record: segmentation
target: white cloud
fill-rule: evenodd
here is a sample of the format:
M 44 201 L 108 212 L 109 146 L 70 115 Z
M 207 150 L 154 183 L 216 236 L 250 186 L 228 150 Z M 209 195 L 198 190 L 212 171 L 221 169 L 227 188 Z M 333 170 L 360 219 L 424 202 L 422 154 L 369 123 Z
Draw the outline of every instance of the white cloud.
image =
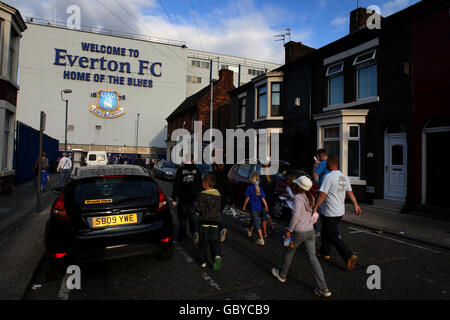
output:
M 331 21 L 332 26 L 333 25 L 337 25 L 339 26 L 343 25 L 347 25 L 349 21 L 349 18 L 347 17 L 337 17 L 335 18 Z
M 396 12 L 409 6 L 409 0 L 392 0 L 382 5 L 381 10 L 381 15 L 384 17 L 388 16 Z
M 255 0 L 230 0 L 226 5 L 210 11 L 203 15 L 196 13 L 198 26 L 198 32 L 190 12 L 182 16 L 171 15 L 174 26 L 169 19 L 159 7 L 159 2 L 155 0 L 50 0 L 43 1 L 28 0 L 7 0 L 9 4 L 19 9 L 22 15 L 53 20 L 56 11 L 58 21 L 65 22 L 68 16 L 65 12 L 67 7 L 72 4 L 78 5 L 81 9 L 81 26 L 96 26 L 126 33 L 142 34 L 164 38 L 185 41 L 189 48 L 272 62 L 284 63 L 284 50 L 282 42 L 275 41 L 275 29 L 279 29 L 280 24 L 292 18 L 292 13 L 281 6 L 274 4 L 262 6 Z M 312 38 L 312 30 L 299 30 L 291 29 L 291 37 L 292 41 L 300 41 L 308 45 Z M 118 1 L 122 6 L 117 5 Z M 107 9 L 101 5 L 100 1 Z

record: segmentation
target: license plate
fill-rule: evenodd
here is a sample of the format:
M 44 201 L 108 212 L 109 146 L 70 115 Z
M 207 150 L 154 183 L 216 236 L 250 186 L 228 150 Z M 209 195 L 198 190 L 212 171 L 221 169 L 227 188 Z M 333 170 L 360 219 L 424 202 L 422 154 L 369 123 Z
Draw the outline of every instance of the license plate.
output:
M 135 224 L 138 222 L 137 219 L 137 214 L 133 213 L 135 214 L 124 214 L 120 215 L 104 216 L 92 218 L 92 227 L 95 228 L 108 226 L 112 226 L 128 224 Z

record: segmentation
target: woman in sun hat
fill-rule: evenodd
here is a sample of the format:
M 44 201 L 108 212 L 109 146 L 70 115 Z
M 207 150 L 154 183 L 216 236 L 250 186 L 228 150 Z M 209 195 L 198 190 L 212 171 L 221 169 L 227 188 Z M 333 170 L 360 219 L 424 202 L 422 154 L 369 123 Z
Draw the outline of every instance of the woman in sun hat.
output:
M 293 258 L 298 247 L 303 243 L 306 245 L 304 247 L 307 254 L 309 262 L 314 272 L 318 288 L 314 289 L 314 293 L 319 296 L 326 297 L 330 297 L 331 293 L 328 289 L 321 266 L 316 256 L 315 243 L 316 239 L 313 225 L 317 219 L 313 214 L 314 199 L 309 191 L 312 186 L 312 181 L 306 176 L 301 176 L 291 182 L 290 187 L 294 195 L 293 214 L 289 225 L 285 234 L 285 238 L 288 239 L 293 235 L 293 247 L 286 247 L 281 269 L 272 268 L 272 274 L 281 282 L 285 282 L 288 271 Z

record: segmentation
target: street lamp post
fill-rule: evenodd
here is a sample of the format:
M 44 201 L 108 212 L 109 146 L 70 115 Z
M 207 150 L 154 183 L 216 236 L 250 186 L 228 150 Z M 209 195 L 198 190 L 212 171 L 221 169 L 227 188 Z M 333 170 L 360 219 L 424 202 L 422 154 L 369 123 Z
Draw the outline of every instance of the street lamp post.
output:
M 68 93 L 72 93 L 72 90 L 70 89 L 63 89 L 65 90 L 61 90 L 61 99 L 63 102 L 64 100 L 66 104 L 65 119 L 65 145 L 64 150 L 67 154 L 67 131 L 68 113 L 68 99 L 63 99 L 63 93 L 68 94 Z

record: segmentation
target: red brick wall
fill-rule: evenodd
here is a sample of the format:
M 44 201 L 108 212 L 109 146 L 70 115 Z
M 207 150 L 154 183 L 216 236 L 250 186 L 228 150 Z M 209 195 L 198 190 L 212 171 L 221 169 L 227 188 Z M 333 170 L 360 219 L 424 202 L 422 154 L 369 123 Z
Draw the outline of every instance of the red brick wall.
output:
M 219 71 L 219 81 L 214 85 L 213 92 L 213 127 L 225 132 L 225 128 L 229 128 L 230 116 L 230 97 L 228 93 L 234 89 L 233 80 L 233 72 L 229 70 L 223 69 Z M 176 118 L 169 121 L 168 130 L 168 138 L 170 138 L 171 133 L 177 128 L 183 128 L 183 121 L 186 121 L 184 128 L 188 130 L 192 133 L 191 123 L 192 117 L 196 121 L 202 121 L 203 126 L 202 130 L 205 131 L 210 128 L 210 90 L 197 102 L 197 110 L 178 115 Z

